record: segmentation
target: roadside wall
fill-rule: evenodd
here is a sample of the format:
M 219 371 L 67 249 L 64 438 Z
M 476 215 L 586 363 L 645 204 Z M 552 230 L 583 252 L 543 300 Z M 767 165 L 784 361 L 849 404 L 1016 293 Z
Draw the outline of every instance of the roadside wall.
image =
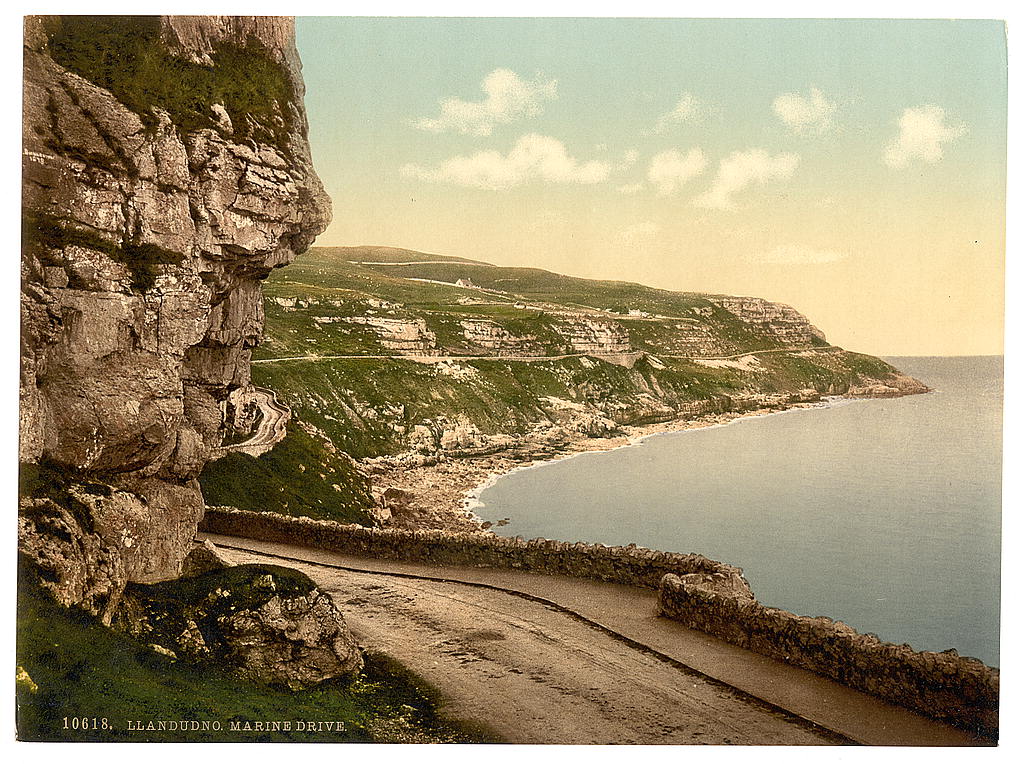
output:
M 755 599 L 739 569 L 695 554 L 668 553 L 634 546 L 621 547 L 501 537 L 492 534 L 380 529 L 220 507 L 208 507 L 200 528 L 208 532 L 297 545 L 359 556 L 450 565 L 508 568 L 658 589 L 660 614 L 748 650 L 818 673 L 842 684 L 982 735 L 995 738 L 998 728 L 999 672 L 975 659 L 960 656 L 955 652 L 914 652 L 909 646 L 887 643 L 825 617 L 811 618 L 764 606 Z
M 739 569 L 713 561 L 700 555 L 668 553 L 634 546 L 616 547 L 535 539 L 530 541 L 484 533 L 459 533 L 436 530 L 379 529 L 221 507 L 207 507 L 200 529 L 208 532 L 328 550 L 346 554 L 413 562 L 428 562 L 438 564 L 519 569 L 530 572 L 569 576 L 657 589 L 661 578 L 668 573 L 683 575 L 698 574 L 704 583 L 741 596 L 752 597 Z
M 764 606 L 754 599 L 740 600 L 706 588 L 696 579 L 667 574 L 659 586 L 659 608 L 662 615 L 746 649 L 815 672 L 853 688 L 985 736 L 994 737 L 998 729 L 999 672 L 976 659 L 960 656 L 953 650 L 939 653 L 914 651 L 908 646 L 883 642 L 874 635 L 862 634 L 845 624 L 825 617 L 811 618 Z

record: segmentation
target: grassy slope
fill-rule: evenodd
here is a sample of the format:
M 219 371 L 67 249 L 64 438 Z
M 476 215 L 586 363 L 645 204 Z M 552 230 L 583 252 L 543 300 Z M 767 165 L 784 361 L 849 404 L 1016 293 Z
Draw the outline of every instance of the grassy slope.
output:
M 367 482 L 352 462 L 343 455 L 333 454 L 324 439 L 311 435 L 291 422 L 287 437 L 271 451 L 257 458 L 237 451 L 208 464 L 201 477 L 201 483 L 206 503 L 210 505 L 229 505 L 252 511 L 270 511 L 287 515 L 299 515 L 318 519 L 369 524 L 370 520 L 364 509 L 372 504 Z
M 514 335 L 535 335 L 544 350 L 553 355 L 572 351 L 551 327 L 566 320 L 564 316 L 515 306 L 520 300 L 549 304 L 553 309 L 612 311 L 623 315 L 602 317 L 619 323 L 630 334 L 634 347 L 654 353 L 678 353 L 679 322 L 704 323 L 721 345 L 722 355 L 780 347 L 775 337 L 752 329 L 734 315 L 712 304 L 703 295 L 671 292 L 630 283 L 582 279 L 530 268 L 508 268 L 467 262 L 411 264 L 406 266 L 358 264 L 366 261 L 401 262 L 400 250 L 389 250 L 386 258 L 375 248 L 314 248 L 290 267 L 274 274 L 267 282 L 267 328 L 264 342 L 253 355 L 257 360 L 297 355 L 388 354 L 373 332 L 357 324 L 338 323 L 318 325 L 312 317 L 344 317 L 375 314 L 392 318 L 422 319 L 445 349 L 456 355 L 468 352 L 458 322 L 469 318 L 495 322 Z M 289 310 L 279 305 L 274 298 L 318 300 L 319 306 Z M 656 322 L 628 319 L 624 314 L 631 309 L 678 320 Z M 449 285 L 461 278 L 470 278 L 474 284 L 502 293 L 482 292 Z M 409 261 L 434 260 L 440 256 L 409 253 L 404 258 Z M 487 305 L 465 305 L 458 302 L 468 297 L 487 300 Z M 396 307 L 375 309 L 368 300 L 384 300 Z M 710 309 L 711 317 L 697 317 L 694 310 Z M 442 284 L 413 279 L 447 282 Z
M 369 248 L 315 248 L 289 267 L 275 273 L 266 283 L 266 337 L 253 356 L 257 360 L 313 355 L 388 355 L 378 335 L 362 325 L 325 319 L 370 315 L 423 322 L 449 355 L 481 353 L 468 345 L 458 322 L 469 318 L 494 322 L 516 336 L 533 336 L 532 347 L 552 356 L 572 351 L 553 327 L 567 318 L 558 311 L 637 309 L 664 319 L 647 321 L 593 312 L 600 321 L 614 321 L 628 333 L 631 345 L 661 358 L 662 368 L 643 359 L 631 369 L 594 359 L 569 358 L 525 363 L 494 358 L 460 362 L 458 374 L 409 360 L 362 358 L 254 364 L 253 382 L 272 389 L 318 437 L 296 431 L 274 450 L 258 459 L 236 455 L 212 464 L 201 478 L 208 502 L 363 523 L 368 499 L 366 482 L 329 452 L 333 448 L 360 459 L 407 450 L 407 434 L 418 424 L 436 431 L 456 421 L 471 422 L 484 433 L 520 434 L 558 415 L 544 399 L 549 396 L 582 404 L 624 425 L 667 418 L 690 402 L 716 400 L 728 407 L 728 396 L 753 392 L 790 393 L 811 387 L 821 392 L 842 391 L 861 374 L 885 377 L 893 369 L 880 360 L 851 353 L 806 357 L 784 354 L 759 356 L 760 371 L 710 367 L 668 355 L 687 355 L 683 329 L 701 323 L 723 355 L 780 347 L 778 338 L 744 323 L 698 294 L 670 292 L 629 283 L 585 280 L 528 268 L 507 268 L 399 249 Z M 414 279 L 454 282 L 461 277 L 499 293 L 484 292 Z M 467 296 L 488 304 L 464 304 Z
M 296 692 L 239 681 L 212 665 L 190 666 L 173 660 L 120 633 L 101 626 L 81 611 L 64 609 L 39 590 L 31 575 L 23 575 L 19 587 L 17 660 L 36 687 L 20 681 L 17 687 L 17 715 L 19 739 L 39 741 L 174 742 L 484 742 L 486 738 L 438 718 L 435 692 L 415 676 L 381 656 L 367 655 L 367 668 L 354 681 L 326 683 L 314 689 Z M 230 721 L 309 720 L 345 722 L 343 732 L 230 732 Z M 127 729 L 129 720 L 176 720 L 221 721 L 223 732 L 132 732 Z M 88 717 L 90 730 L 64 729 L 64 717 Z

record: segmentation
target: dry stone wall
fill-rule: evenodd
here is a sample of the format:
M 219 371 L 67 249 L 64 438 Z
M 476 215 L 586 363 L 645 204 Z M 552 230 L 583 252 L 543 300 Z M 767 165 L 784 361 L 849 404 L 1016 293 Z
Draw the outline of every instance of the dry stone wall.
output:
M 208 507 L 200 529 L 209 532 L 321 549 L 347 554 L 411 562 L 428 562 L 433 564 L 505 568 L 618 583 L 655 589 L 665 574 L 697 575 L 707 586 L 741 596 L 751 596 L 740 569 L 719 563 L 697 554 L 680 554 L 657 551 L 634 546 L 621 547 L 502 537 L 487 533 L 463 533 L 435 530 L 379 529 L 221 507 Z
M 536 539 L 506 538 L 490 534 L 381 529 L 208 506 L 201 528 L 209 532 L 328 550 L 346 554 L 411 562 L 517 569 L 527 572 L 567 576 L 658 589 L 660 614 L 735 645 L 814 672 L 852 688 L 986 736 L 994 736 L 998 727 L 999 672 L 975 659 L 959 656 L 954 652 L 914 652 L 909 646 L 887 643 L 828 618 L 810 618 L 767 607 L 757 601 L 738 568 L 699 555 L 670 553 L 633 546 L 617 547 Z
M 659 585 L 659 607 L 661 614 L 738 646 L 814 672 L 861 691 L 983 735 L 995 736 L 998 726 L 999 672 L 976 659 L 960 656 L 953 650 L 938 653 L 913 651 L 908 645 L 889 644 L 870 634 L 862 634 L 845 624 L 825 617 L 804 617 L 782 610 L 766 607 L 754 599 L 732 597 L 711 589 L 693 577 L 668 574 Z

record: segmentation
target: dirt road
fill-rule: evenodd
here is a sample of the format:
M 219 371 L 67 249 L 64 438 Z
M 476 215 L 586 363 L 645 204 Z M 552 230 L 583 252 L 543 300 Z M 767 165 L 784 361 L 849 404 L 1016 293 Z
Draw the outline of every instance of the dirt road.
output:
M 292 562 L 288 565 L 302 569 L 334 597 L 359 641 L 395 658 L 441 689 L 445 700 L 444 711 L 451 716 L 484 724 L 510 743 L 749 744 L 818 745 L 849 741 L 700 674 L 654 656 L 552 607 L 509 594 L 455 584 L 343 571 Z M 223 550 L 232 562 L 281 562 L 248 552 Z

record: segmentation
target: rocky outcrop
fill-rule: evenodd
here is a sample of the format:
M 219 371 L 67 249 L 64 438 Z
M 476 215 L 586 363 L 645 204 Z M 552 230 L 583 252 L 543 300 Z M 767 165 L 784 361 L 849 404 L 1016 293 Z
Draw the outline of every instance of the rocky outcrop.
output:
M 902 373 L 895 373 L 883 380 L 863 378 L 860 383 L 850 387 L 848 394 L 857 397 L 896 397 L 927 392 L 929 388 L 918 380 Z
M 114 625 L 163 654 L 195 662 L 211 662 L 249 680 L 301 689 L 358 671 L 363 666 L 360 651 L 332 600 L 301 572 L 273 566 L 244 565 L 209 571 L 197 576 L 149 586 L 131 585 L 120 605 Z
M 768 301 L 760 298 L 724 296 L 708 296 L 708 300 L 738 317 L 741 321 L 775 337 L 781 345 L 788 347 L 813 344 L 817 340 L 820 344 L 825 338 L 823 333 L 809 322 L 806 317 L 788 305 Z
M 403 355 L 428 355 L 437 353 L 437 338 L 429 329 L 423 319 L 407 319 L 365 316 L 341 318 L 346 322 L 363 325 L 378 335 L 385 352 Z
M 211 571 L 220 570 L 230 566 L 211 541 L 205 540 L 202 544 L 195 546 L 185 558 L 182 564 L 182 577 L 198 576 Z
M 484 351 L 485 355 L 502 356 L 518 356 L 539 355 L 543 354 L 543 348 L 539 344 L 536 337 L 528 335 L 522 336 L 515 335 L 499 324 L 492 321 L 480 320 L 462 320 L 459 325 L 466 341 L 474 352 Z
M 628 334 L 621 325 L 612 321 L 600 321 L 580 316 L 576 319 L 559 321 L 553 325 L 554 330 L 562 335 L 574 353 L 582 353 L 596 356 L 626 354 L 632 352 Z
M 249 356 L 261 333 L 263 314 L 260 280 L 304 251 L 329 222 L 331 209 L 310 161 L 302 101 L 303 90 L 291 19 L 235 17 L 29 17 L 25 29 L 21 394 L 21 460 L 105 484 L 108 495 L 71 493 L 62 500 L 28 496 L 20 526 L 23 547 L 47 573 L 46 585 L 63 601 L 107 613 L 128 581 L 151 582 L 176 576 L 203 510 L 196 477 L 223 436 L 224 403 L 232 391 L 249 384 Z

